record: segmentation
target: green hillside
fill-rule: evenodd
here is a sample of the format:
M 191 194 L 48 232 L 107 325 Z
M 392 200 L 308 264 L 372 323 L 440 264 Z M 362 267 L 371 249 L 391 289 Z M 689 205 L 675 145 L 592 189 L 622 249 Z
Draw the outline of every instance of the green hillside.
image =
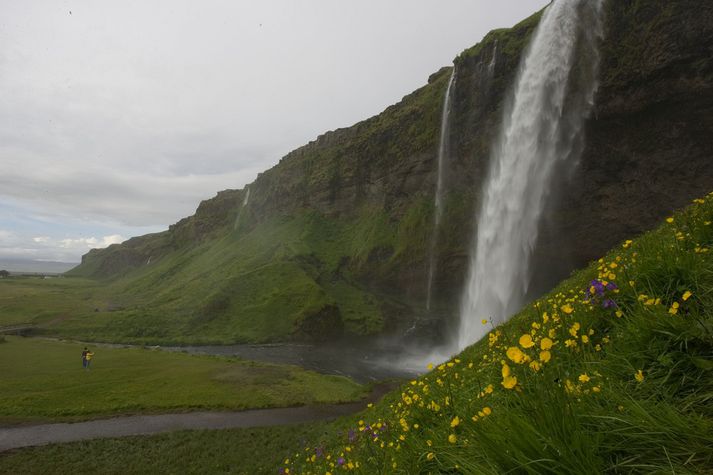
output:
M 509 322 L 491 330 L 486 338 L 422 377 L 407 384 L 347 426 L 337 430 L 323 446 L 317 443 L 287 456 L 283 468 L 291 473 L 339 473 L 343 467 L 361 473 L 578 473 L 711 473 L 713 469 L 713 254 L 713 192 L 655 230 L 633 241 L 628 241 L 523 310 Z

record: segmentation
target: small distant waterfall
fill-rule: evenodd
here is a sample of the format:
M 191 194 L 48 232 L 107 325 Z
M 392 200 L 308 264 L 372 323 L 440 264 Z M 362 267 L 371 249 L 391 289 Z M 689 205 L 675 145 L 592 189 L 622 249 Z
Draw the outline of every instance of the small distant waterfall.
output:
M 442 108 L 440 137 L 437 162 L 438 164 L 438 170 L 435 197 L 435 203 L 434 222 L 431 239 L 429 258 L 429 267 L 427 283 L 427 310 L 430 310 L 433 290 L 433 280 L 437 265 L 436 246 L 437 248 L 437 238 L 443 213 L 444 178 L 445 164 L 449 154 L 449 135 L 450 131 L 449 122 L 449 118 L 451 106 L 451 91 L 455 81 L 455 75 L 456 71 L 454 65 L 446 90 Z
M 510 100 L 504 103 L 504 112 L 499 134 L 491 151 L 489 175 L 485 179 L 469 273 L 461 305 L 458 348 L 462 349 L 483 337 L 489 329 L 480 320 L 487 319 L 496 324 L 503 322 L 523 306 L 531 276 L 530 262 L 537 239 L 539 226 L 556 171 L 576 164 L 583 148 L 582 127 L 591 108 L 597 87 L 598 58 L 598 43 L 602 36 L 602 0 L 555 0 L 546 10 L 521 61 L 520 68 Z
M 492 57 L 490 62 L 488 66 L 488 74 L 491 78 L 494 72 L 497 60 L 498 41 L 499 40 L 495 39 L 493 48 Z
M 237 230 L 239 223 L 241 215 L 242 215 L 243 209 L 248 204 L 250 195 L 250 190 L 249 186 L 246 186 L 245 191 L 245 195 L 240 209 L 237 214 L 234 224 L 233 231 Z

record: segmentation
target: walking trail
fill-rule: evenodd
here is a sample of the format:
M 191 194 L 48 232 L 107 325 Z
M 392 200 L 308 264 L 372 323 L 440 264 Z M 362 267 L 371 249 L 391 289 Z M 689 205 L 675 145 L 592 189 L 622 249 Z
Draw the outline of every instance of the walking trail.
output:
M 365 408 L 369 402 L 376 402 L 387 392 L 396 387 L 396 383 L 382 383 L 375 386 L 368 399 L 352 403 L 316 405 L 296 407 L 248 410 L 237 412 L 198 412 L 171 414 L 127 416 L 73 423 L 58 423 L 5 428 L 0 428 L 0 452 L 18 448 L 101 438 L 107 438 L 154 434 L 182 430 L 243 428 L 288 425 L 321 420 L 330 420 L 357 412 Z

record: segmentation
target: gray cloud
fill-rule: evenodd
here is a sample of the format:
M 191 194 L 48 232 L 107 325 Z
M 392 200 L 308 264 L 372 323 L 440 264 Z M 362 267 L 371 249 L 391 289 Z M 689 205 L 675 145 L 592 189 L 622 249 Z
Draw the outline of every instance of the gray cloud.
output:
M 137 226 L 165 226 L 194 211 L 199 201 L 222 189 L 243 187 L 285 154 L 330 129 L 347 126 L 375 114 L 424 83 L 428 75 L 480 40 L 489 29 L 509 26 L 545 5 L 547 0 L 456 0 L 445 2 L 414 0 L 336 2 L 332 0 L 221 1 L 193 2 L 177 0 L 111 2 L 83 0 L 60 2 L 0 0 L 0 200 L 10 200 L 47 221 L 47 233 L 55 244 L 64 239 L 89 239 L 92 235 L 54 236 L 50 225 L 59 218 L 84 223 L 121 226 L 123 231 L 101 235 L 121 234 Z M 28 240 L 31 234 L 19 229 L 8 229 Z

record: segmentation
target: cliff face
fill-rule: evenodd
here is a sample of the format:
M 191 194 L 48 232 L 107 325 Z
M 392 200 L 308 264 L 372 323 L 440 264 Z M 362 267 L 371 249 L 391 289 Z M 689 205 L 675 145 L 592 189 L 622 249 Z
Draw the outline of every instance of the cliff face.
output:
M 354 334 L 401 331 L 417 320 L 428 333 L 456 314 L 465 274 L 481 182 L 487 171 L 490 146 L 501 119 L 501 108 L 515 77 L 521 54 L 539 18 L 539 13 L 508 30 L 496 30 L 455 59 L 455 81 L 450 131 L 451 153 L 447 162 L 445 210 L 438 238 L 434 310 L 424 311 L 429 248 L 431 242 L 441 106 L 452 68 L 444 68 L 430 77 L 428 84 L 378 115 L 350 127 L 329 132 L 289 154 L 250 185 L 249 201 L 243 206 L 247 190 L 227 190 L 202 203 L 194 216 L 180 221 L 164 233 L 142 237 L 86 255 L 74 275 L 123 278 L 114 281 L 115 292 L 138 312 L 149 316 L 181 308 L 172 320 L 144 318 L 139 326 L 179 325 L 186 335 L 229 334 L 232 341 L 334 336 L 327 328 Z M 702 0 L 661 1 L 609 0 L 606 7 L 606 36 L 601 48 L 600 84 L 593 113 L 586 125 L 586 146 L 579 166 L 561 185 L 543 223 L 535 260 L 532 293 L 537 294 L 620 241 L 650 228 L 665 215 L 713 189 L 713 60 L 713 6 Z M 216 262 L 200 285 L 194 277 L 207 261 Z M 258 285 L 267 279 L 272 284 L 267 291 Z M 219 249 L 222 261 L 210 261 Z

